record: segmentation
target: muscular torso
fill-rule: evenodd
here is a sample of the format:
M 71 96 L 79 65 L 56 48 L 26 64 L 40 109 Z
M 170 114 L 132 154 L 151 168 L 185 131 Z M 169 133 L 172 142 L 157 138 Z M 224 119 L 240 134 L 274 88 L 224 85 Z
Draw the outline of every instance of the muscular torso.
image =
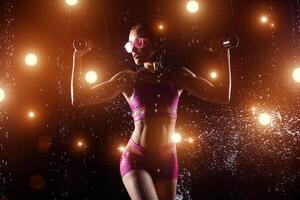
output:
M 172 142 L 171 140 L 171 136 L 175 131 L 176 119 L 171 118 L 157 115 L 159 116 L 145 118 L 134 122 L 135 127 L 131 137 L 135 142 L 149 151 L 154 152 L 158 150 L 162 147 Z M 134 91 L 137 84 L 141 84 L 149 82 L 156 82 L 158 78 L 157 74 L 154 74 L 150 72 L 145 72 L 138 74 L 135 71 L 137 79 L 135 86 L 134 84 L 122 93 L 129 104 Z M 183 90 L 178 89 L 178 96 L 180 96 Z M 164 81 L 165 78 L 161 78 L 161 81 Z M 127 148 L 131 148 L 129 145 Z M 166 76 L 169 78 L 171 76 Z M 176 86 L 176 81 L 175 84 Z

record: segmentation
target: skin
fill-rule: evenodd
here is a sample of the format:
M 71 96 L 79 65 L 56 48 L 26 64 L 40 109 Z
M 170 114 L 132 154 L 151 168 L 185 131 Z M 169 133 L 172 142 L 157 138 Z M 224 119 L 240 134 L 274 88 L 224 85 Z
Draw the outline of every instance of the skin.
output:
M 154 49 L 150 40 L 147 41 L 142 49 L 133 48 L 132 54 L 135 64 L 143 66 L 148 73 L 141 77 L 138 77 L 136 72 L 129 70 L 125 70 L 118 73 L 109 80 L 89 88 L 82 88 L 80 83 L 82 60 L 85 54 L 91 50 L 92 46 L 91 41 L 86 41 L 87 44 L 85 49 L 80 51 L 75 49 L 73 57 L 73 66 L 71 80 L 71 104 L 78 107 L 105 102 L 110 100 L 121 94 L 125 97 L 126 101 L 129 103 L 138 79 L 143 82 L 151 81 L 152 82 L 156 80 L 154 73 L 157 68 L 151 57 L 154 53 Z M 229 50 L 218 52 L 219 58 L 224 69 L 221 73 L 224 75 L 221 84 L 215 85 L 198 76 L 185 67 L 180 67 L 169 74 L 177 87 L 179 97 L 184 89 L 200 99 L 216 103 L 226 104 L 230 101 L 231 87 L 230 57 Z M 176 192 L 177 180 L 170 180 L 158 179 L 154 180 L 146 170 L 136 170 L 128 173 L 122 178 L 124 184 L 131 198 L 135 200 L 142 199 L 148 199 L 173 200 L 176 196 Z M 154 118 L 147 118 L 134 122 L 134 130 L 131 137 L 135 142 L 149 151 L 157 151 L 162 147 L 172 142 L 170 137 L 175 131 L 176 119 L 171 119 L 167 117 L 156 117 Z M 132 30 L 129 35 L 129 41 L 133 41 L 135 38 L 140 37 L 147 38 L 137 30 Z M 128 144 L 125 149 L 135 153 L 139 153 Z M 173 152 L 176 152 L 176 148 L 174 148 Z

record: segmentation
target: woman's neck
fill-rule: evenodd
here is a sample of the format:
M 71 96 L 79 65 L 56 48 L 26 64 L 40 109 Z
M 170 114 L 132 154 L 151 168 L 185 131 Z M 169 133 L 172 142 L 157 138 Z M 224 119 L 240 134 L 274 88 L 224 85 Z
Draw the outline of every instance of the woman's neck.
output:
M 144 68 L 153 73 L 157 70 L 157 67 L 156 62 L 152 62 L 154 61 L 150 62 L 145 62 L 144 64 Z

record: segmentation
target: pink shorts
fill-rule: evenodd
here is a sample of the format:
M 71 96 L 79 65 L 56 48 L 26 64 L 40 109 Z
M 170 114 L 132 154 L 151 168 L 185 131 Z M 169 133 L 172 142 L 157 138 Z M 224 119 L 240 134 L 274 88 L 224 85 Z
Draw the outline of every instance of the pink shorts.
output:
M 140 155 L 127 150 L 124 151 L 120 159 L 120 173 L 122 177 L 129 172 L 135 170 L 141 169 L 146 170 L 150 174 L 153 179 L 178 179 L 178 167 L 177 152 L 171 151 L 173 147 L 174 149 L 175 144 L 171 143 L 163 147 L 158 151 L 153 153 L 148 151 L 144 148 L 136 143 L 130 138 L 129 144 L 136 150 L 142 154 Z

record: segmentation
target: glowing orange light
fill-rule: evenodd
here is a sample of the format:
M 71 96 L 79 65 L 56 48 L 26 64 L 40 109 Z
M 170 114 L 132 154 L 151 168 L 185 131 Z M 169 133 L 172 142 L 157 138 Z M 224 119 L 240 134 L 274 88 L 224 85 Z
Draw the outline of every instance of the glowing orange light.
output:
M 173 133 L 171 137 L 171 140 L 175 143 L 179 143 L 181 140 L 182 139 L 180 134 L 178 133 Z
M 271 116 L 267 113 L 263 113 L 261 114 L 260 114 L 259 118 L 259 122 L 263 125 L 269 125 L 271 122 Z
M 28 112 L 28 117 L 32 119 L 35 117 L 35 113 L 33 111 L 29 111 L 31 112 Z
M 193 143 L 194 139 L 193 141 L 193 138 L 189 137 L 188 140 L 189 143 Z
M 217 73 L 216 72 L 212 72 L 211 71 L 210 76 L 212 79 L 216 79 L 217 77 Z
M 0 102 L 2 102 L 5 98 L 5 92 L 1 87 L 0 89 Z
M 89 83 L 91 84 L 96 82 L 98 78 L 97 73 L 94 71 L 88 71 L 85 75 L 85 80 Z
M 256 112 L 256 107 L 253 106 L 251 109 L 253 116 Z
M 30 54 L 27 54 L 25 58 L 25 62 L 28 66 L 32 66 L 36 65 L 38 60 L 36 55 L 32 53 L 28 53 Z
M 158 27 L 159 30 L 163 30 L 164 29 L 164 25 L 163 24 L 159 24 Z
M 77 144 L 78 147 L 82 147 L 83 146 L 83 142 L 82 141 L 78 141 Z
M 30 185 L 32 188 L 32 189 L 36 190 L 40 190 L 45 188 L 46 183 L 45 178 L 40 175 L 35 175 L 31 177 L 30 180 Z
M 78 2 L 78 0 L 66 0 L 66 3 L 70 6 L 75 6 Z
M 191 0 L 192 1 L 188 1 L 187 5 L 186 3 L 186 8 L 188 12 L 193 13 L 197 12 L 199 9 L 199 5 L 197 1 Z
M 125 150 L 125 147 L 124 146 L 120 146 L 119 148 L 118 146 L 118 150 L 122 152 L 126 151 Z
M 40 137 L 37 144 L 38 145 L 38 149 L 43 153 L 47 153 L 49 151 L 51 144 L 51 138 L 48 136 L 44 135 Z
M 262 16 L 260 17 L 260 21 L 261 23 L 266 24 L 269 20 L 269 18 L 268 17 L 264 15 L 265 16 Z
M 295 68 L 293 72 L 293 78 L 295 82 L 300 83 L 300 67 L 296 68 Z

